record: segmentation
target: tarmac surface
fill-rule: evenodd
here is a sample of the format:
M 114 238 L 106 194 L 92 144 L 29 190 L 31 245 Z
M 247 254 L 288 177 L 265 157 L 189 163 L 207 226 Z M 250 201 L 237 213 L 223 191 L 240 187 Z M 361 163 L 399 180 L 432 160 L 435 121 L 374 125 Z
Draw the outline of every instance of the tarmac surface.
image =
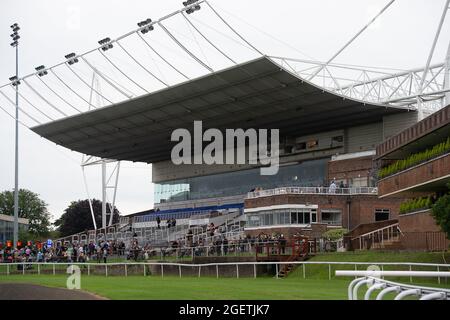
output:
M 86 292 L 78 290 L 71 290 L 59 288 L 53 288 L 36 285 L 28 284 L 6 283 L 2 283 L 0 286 L 0 300 L 105 300 L 105 298 Z

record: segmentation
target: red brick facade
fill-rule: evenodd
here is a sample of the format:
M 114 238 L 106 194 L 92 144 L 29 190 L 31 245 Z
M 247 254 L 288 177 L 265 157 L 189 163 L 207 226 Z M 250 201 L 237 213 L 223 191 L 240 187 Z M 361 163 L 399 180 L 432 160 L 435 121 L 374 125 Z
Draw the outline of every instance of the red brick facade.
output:
M 427 211 L 422 211 L 415 213 L 408 214 L 404 214 L 399 216 L 399 226 L 402 232 L 440 232 L 442 231 L 438 225 L 436 225 L 435 219 L 431 215 L 430 210 L 425 210 Z
M 389 219 L 397 219 L 398 217 L 400 203 L 405 200 L 402 198 L 379 199 L 376 195 L 320 195 L 287 194 L 289 195 L 277 195 L 245 200 L 245 208 L 254 208 L 278 205 L 295 204 L 301 204 L 318 205 L 317 216 L 317 223 L 321 223 L 321 210 L 328 209 L 336 209 L 342 211 L 342 227 L 348 229 L 352 229 L 361 224 L 366 223 L 370 223 L 375 221 L 375 209 L 388 209 L 390 212 Z M 276 229 L 268 229 L 266 233 L 271 233 Z M 284 230 L 285 234 L 288 231 Z
M 394 136 L 386 140 L 382 144 L 378 145 L 376 149 L 377 159 L 383 158 L 387 154 L 402 147 L 403 146 L 421 138 L 437 129 L 449 124 L 450 124 L 450 105 L 436 112 L 414 125 Z
M 373 161 L 371 156 L 363 157 L 351 159 L 332 161 L 328 162 L 328 182 L 334 179 L 338 181 L 344 181 L 345 184 L 350 185 L 350 181 L 355 178 L 367 178 L 367 183 L 373 167 Z
M 445 179 L 450 180 L 450 154 L 448 154 L 431 160 L 425 163 L 401 172 L 383 179 L 378 182 L 378 190 L 380 197 L 382 197 L 391 194 L 398 193 L 405 189 L 410 189 L 416 186 L 426 184 L 433 180 Z

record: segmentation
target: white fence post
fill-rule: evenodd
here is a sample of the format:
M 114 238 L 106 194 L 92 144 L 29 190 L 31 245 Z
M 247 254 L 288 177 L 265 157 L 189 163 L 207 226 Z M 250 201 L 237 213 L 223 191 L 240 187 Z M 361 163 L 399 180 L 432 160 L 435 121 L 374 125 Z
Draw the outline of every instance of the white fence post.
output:
M 438 284 L 441 284 L 441 279 L 439 275 L 438 278 Z M 439 273 L 440 269 L 439 266 L 437 266 L 437 270 Z
M 306 279 L 306 265 L 307 264 L 303 263 L 303 278 Z
M 218 264 L 216 264 L 216 274 L 217 280 L 219 277 L 219 275 Z
M 10 271 L 8 263 L 7 265 L 7 273 L 8 277 L 10 275 Z
M 38 262 L 37 267 L 38 271 L 38 275 L 40 275 L 40 265 Z
M 108 275 L 108 266 L 109 265 L 105 264 L 105 274 L 106 278 Z
M 127 269 L 127 264 L 123 265 L 125 266 L 125 275 L 127 278 L 128 274 Z
M 278 280 L 278 264 L 274 265 L 276 266 L 276 277 Z
M 239 266 L 237 263 L 236 266 L 237 278 L 239 278 Z
M 53 263 L 52 267 L 53 265 L 53 274 L 54 276 L 56 272 L 55 269 L 55 264 Z
M 199 266 L 199 270 L 198 275 L 199 279 L 201 276 L 201 266 Z
M 164 276 L 164 266 L 165 265 L 161 264 L 161 273 L 162 279 Z
M 252 265 L 254 266 L 254 277 L 256 280 L 257 277 L 256 264 Z
M 87 265 L 88 277 L 90 274 L 90 264 Z
M 26 265 L 24 264 L 22 264 L 22 272 L 24 276 L 25 274 Z
M 179 277 L 182 278 L 181 264 L 180 266 L 179 264 Z
M 409 270 L 411 273 L 412 269 L 412 265 L 409 265 Z M 413 282 L 412 277 L 411 275 L 410 277 L 410 283 L 412 283 Z

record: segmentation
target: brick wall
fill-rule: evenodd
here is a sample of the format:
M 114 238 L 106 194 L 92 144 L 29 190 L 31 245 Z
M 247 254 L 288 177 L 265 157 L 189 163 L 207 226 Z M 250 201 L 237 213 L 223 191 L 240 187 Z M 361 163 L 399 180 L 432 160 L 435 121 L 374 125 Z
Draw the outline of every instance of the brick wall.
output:
M 318 205 L 318 222 L 321 222 L 321 210 L 326 209 L 337 209 L 342 211 L 342 226 L 348 229 L 352 229 L 360 224 L 375 222 L 375 209 L 390 209 L 390 219 L 397 219 L 400 205 L 405 199 L 403 198 L 391 197 L 387 199 L 380 199 L 375 195 L 354 195 L 350 196 L 338 195 L 300 195 L 278 195 L 245 200 L 245 208 L 253 208 L 277 205 L 294 204 L 301 204 Z
M 341 180 L 346 180 L 348 184 L 350 179 L 361 177 L 368 177 L 373 167 L 372 156 L 362 157 L 354 159 L 350 159 L 334 161 L 330 161 L 328 164 L 328 181 L 331 181 L 332 179 Z
M 450 105 L 436 112 L 414 125 L 408 128 L 396 135 L 386 140 L 382 144 L 378 145 L 376 149 L 377 159 L 381 158 L 387 154 L 404 146 L 428 134 L 429 134 L 435 130 L 444 126 L 450 124 Z
M 421 211 L 417 213 L 408 214 L 404 214 L 399 216 L 399 226 L 402 232 L 442 232 L 441 228 L 437 225 L 435 219 L 431 215 L 430 209 L 425 211 Z
M 420 184 L 425 184 L 431 180 L 441 178 L 450 175 L 450 154 L 445 155 L 429 161 L 421 165 L 412 168 L 389 177 L 383 179 L 378 182 L 378 191 L 380 196 L 386 195 L 397 192 L 403 189 L 410 188 Z M 450 178 L 446 179 L 450 181 Z M 445 186 L 445 183 L 441 184 Z

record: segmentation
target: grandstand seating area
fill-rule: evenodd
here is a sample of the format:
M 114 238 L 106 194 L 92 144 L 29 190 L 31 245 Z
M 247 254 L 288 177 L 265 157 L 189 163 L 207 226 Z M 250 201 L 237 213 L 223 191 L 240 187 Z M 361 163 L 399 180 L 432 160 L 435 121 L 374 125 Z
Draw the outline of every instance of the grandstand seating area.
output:
M 132 241 L 137 241 L 139 246 L 149 245 L 162 247 L 168 246 L 175 241 L 187 244 L 187 240 L 186 236 L 190 229 L 190 234 L 193 242 L 201 242 L 205 244 L 212 243 L 214 236 L 211 236 L 207 226 L 214 225 L 217 233 L 232 240 L 243 236 L 243 228 L 242 209 L 243 205 L 226 206 L 222 207 L 176 210 L 158 211 L 143 215 L 130 217 L 124 216 L 120 217 L 119 223 L 108 227 L 95 230 L 91 230 L 66 237 L 56 240 L 63 242 L 78 243 L 82 245 L 92 242 L 113 241 L 126 243 L 127 248 L 131 246 Z M 169 221 L 176 221 L 176 225 L 168 224 Z M 158 225 L 156 218 L 160 216 L 160 225 Z

